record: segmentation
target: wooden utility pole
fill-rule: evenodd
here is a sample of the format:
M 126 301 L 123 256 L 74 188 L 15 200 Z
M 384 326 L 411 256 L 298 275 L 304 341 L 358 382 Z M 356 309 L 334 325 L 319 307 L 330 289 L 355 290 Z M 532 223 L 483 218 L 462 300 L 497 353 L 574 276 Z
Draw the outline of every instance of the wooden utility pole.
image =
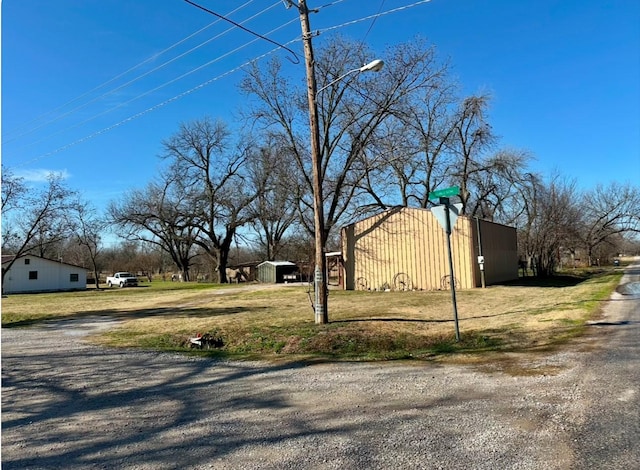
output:
M 315 298 L 314 308 L 316 325 L 328 323 L 328 317 L 326 271 L 326 260 L 324 252 L 325 244 L 325 229 L 323 205 L 322 178 L 322 163 L 320 147 L 318 109 L 316 99 L 317 89 L 312 42 L 309 20 L 309 11 L 305 0 L 299 0 L 298 4 L 304 48 L 306 69 L 310 127 L 312 168 L 313 176 L 314 210 L 315 260 L 314 282 Z

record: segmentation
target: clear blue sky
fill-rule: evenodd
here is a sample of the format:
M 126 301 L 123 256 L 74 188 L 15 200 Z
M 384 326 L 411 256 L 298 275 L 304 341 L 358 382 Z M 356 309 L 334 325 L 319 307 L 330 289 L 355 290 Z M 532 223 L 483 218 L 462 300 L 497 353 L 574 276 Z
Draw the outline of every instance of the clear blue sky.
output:
M 251 36 L 237 29 L 222 35 L 230 26 L 220 21 L 194 36 L 187 38 L 216 19 L 180 0 L 3 0 L 2 9 L 2 162 L 29 180 L 52 171 L 65 173 L 69 187 L 78 190 L 100 210 L 122 191 L 143 187 L 157 172 L 162 140 L 174 134 L 180 123 L 208 115 L 231 121 L 243 98 L 236 89 L 242 72 L 227 73 L 274 47 Z M 442 59 L 448 58 L 466 94 L 485 91 L 494 95 L 489 117 L 502 145 L 529 150 L 537 159 L 532 168 L 547 175 L 555 170 L 578 181 L 585 190 L 599 183 L 628 182 L 640 185 L 640 2 L 636 0 L 433 0 L 397 12 L 329 30 L 319 37 L 318 41 L 337 33 L 358 40 L 365 39 L 375 50 L 423 36 L 436 45 Z M 281 26 L 271 37 L 282 44 L 301 35 L 296 9 L 286 9 L 281 0 L 254 0 L 230 17 L 239 22 L 263 12 L 246 26 L 264 34 Z M 415 0 L 309 0 L 309 7 L 328 5 L 311 17 L 312 29 L 328 28 L 415 3 Z M 244 1 L 199 0 L 201 4 L 224 15 L 243 5 Z M 209 43 L 165 66 L 157 67 L 212 38 Z M 182 78 L 178 77 L 209 62 L 214 62 Z M 304 80 L 304 66 L 299 64 L 300 81 Z M 206 81 L 211 84 L 184 94 Z M 300 52 L 300 42 L 290 46 Z M 188 37 L 166 53 L 162 52 Z M 282 60 L 289 54 L 279 51 Z

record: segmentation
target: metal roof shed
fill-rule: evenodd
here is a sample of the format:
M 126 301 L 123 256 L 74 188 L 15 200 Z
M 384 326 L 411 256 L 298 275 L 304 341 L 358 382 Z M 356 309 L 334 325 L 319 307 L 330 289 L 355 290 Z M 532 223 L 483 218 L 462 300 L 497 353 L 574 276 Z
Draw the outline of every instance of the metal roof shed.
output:
M 284 283 L 288 279 L 285 277 L 292 276 L 298 272 L 298 266 L 294 263 L 287 261 L 265 261 L 257 266 L 257 278 L 259 282 L 268 283 Z

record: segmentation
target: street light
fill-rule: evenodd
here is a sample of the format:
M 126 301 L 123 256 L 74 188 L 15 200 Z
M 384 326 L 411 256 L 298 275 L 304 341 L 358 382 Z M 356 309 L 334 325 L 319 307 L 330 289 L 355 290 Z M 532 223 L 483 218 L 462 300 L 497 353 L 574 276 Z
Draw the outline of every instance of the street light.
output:
M 314 215 L 315 259 L 314 282 L 315 297 L 314 302 L 315 324 L 328 324 L 326 269 L 326 259 L 324 253 L 324 249 L 326 237 L 324 219 L 322 184 L 321 176 L 322 172 L 322 166 L 320 146 L 318 110 L 316 98 L 318 93 L 351 73 L 371 71 L 379 71 L 383 65 L 382 60 L 375 60 L 357 69 L 351 70 L 336 79 L 318 91 L 316 82 L 312 41 L 313 35 L 310 30 L 309 13 L 305 0 L 299 0 L 298 4 L 304 49 L 307 81 L 311 146 L 312 170 L 313 175 Z M 292 0 L 286 3 L 292 5 Z
M 362 66 L 362 67 L 351 70 L 343 74 L 329 83 L 318 90 L 316 94 L 318 94 L 327 88 L 343 79 L 347 76 L 353 73 L 358 73 L 370 71 L 377 72 L 381 70 L 384 66 L 384 62 L 380 59 L 376 59 Z
M 310 117 L 312 162 L 313 170 L 314 212 L 315 256 L 314 285 L 314 302 L 315 324 L 328 324 L 328 309 L 327 302 L 328 294 L 326 278 L 326 260 L 324 251 L 326 239 L 325 227 L 324 223 L 322 183 L 321 177 L 322 171 L 322 164 L 320 147 L 317 103 L 316 99 L 318 94 L 330 86 L 338 82 L 351 74 L 372 71 L 377 72 L 381 70 L 384 64 L 383 60 L 377 59 L 359 68 L 348 71 L 315 92 L 316 85 L 313 60 L 307 60 L 307 69 L 309 89 L 309 103 Z M 305 53 L 306 58 L 310 57 Z

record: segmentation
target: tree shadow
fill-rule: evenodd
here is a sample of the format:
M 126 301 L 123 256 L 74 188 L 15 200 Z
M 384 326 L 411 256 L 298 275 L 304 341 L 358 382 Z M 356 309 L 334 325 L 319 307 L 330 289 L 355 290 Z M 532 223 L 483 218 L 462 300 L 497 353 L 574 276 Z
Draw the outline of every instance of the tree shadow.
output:
M 153 317 L 172 316 L 181 316 L 193 318 L 205 318 L 243 313 L 254 313 L 260 310 L 265 310 L 269 307 L 263 306 L 257 306 L 245 307 L 241 306 L 225 307 L 208 307 L 204 308 L 188 307 L 181 307 L 167 307 L 143 309 L 126 311 L 109 309 L 101 310 L 76 312 L 58 316 L 54 318 L 41 318 L 20 320 L 2 325 L 2 328 L 19 328 L 30 327 L 40 325 L 58 325 L 71 324 L 76 321 L 89 318 L 94 318 L 106 320 L 113 320 L 122 321 Z
M 388 414 L 363 414 L 345 420 L 345 410 L 328 402 L 326 408 L 305 407 L 289 394 L 299 391 L 294 372 L 308 364 L 247 364 L 194 359 L 150 353 L 139 353 L 74 345 L 51 349 L 44 346 L 12 349 L 10 343 L 3 351 L 2 390 L 2 427 L 2 469 L 43 468 L 200 468 L 220 461 L 221 468 L 230 463 L 237 468 L 251 468 L 256 461 L 239 462 L 243 449 L 254 449 L 248 459 L 255 458 L 255 450 L 275 449 L 271 457 L 287 468 L 291 453 L 283 456 L 276 450 L 283 445 L 299 450 L 295 458 L 306 460 L 310 469 L 326 466 L 326 458 L 336 458 L 335 452 L 340 452 L 340 461 L 345 468 L 374 468 L 375 462 L 334 446 L 336 442 L 357 441 L 359 446 L 373 445 L 364 455 L 373 457 L 377 450 L 368 437 L 373 430 L 387 427 Z M 452 392 L 420 403 L 394 404 L 395 410 L 402 408 L 403 420 L 414 419 L 431 408 L 470 399 L 466 390 L 459 395 Z M 310 454 L 304 448 L 329 441 L 334 443 L 322 451 Z M 415 448 L 415 443 L 404 442 L 399 433 L 399 445 Z M 48 332 L 34 332 L 36 341 L 43 338 Z
M 225 397 L 223 390 L 227 384 L 255 377 L 259 385 L 261 376 L 297 367 L 289 364 L 258 367 L 228 364 L 221 366 L 210 360 L 183 360 L 172 366 L 181 369 L 168 377 L 163 372 L 164 362 L 155 360 L 157 356 L 85 350 L 80 354 L 72 351 L 54 351 L 21 357 L 3 353 L 3 382 L 3 468 L 59 468 L 64 463 L 64 468 L 92 468 L 97 465 L 113 468 L 129 468 L 145 464 L 164 468 L 178 464 L 172 442 L 163 437 L 174 430 L 189 429 L 206 419 L 211 421 L 206 433 L 183 433 L 178 450 L 190 449 L 188 455 L 181 455 L 190 466 L 209 457 L 210 452 L 195 452 L 199 449 L 210 449 L 217 458 L 231 453 L 244 446 L 264 442 L 266 436 L 245 437 L 241 434 L 224 432 L 235 425 L 230 420 L 230 410 L 279 410 L 288 408 L 286 396 L 280 393 Z M 344 432 L 339 428 L 316 432 L 311 424 L 270 437 L 273 441 L 294 440 L 297 436 Z M 30 452 L 19 452 L 9 445 L 27 431 Z M 52 371 L 44 377 L 33 378 L 28 362 L 47 365 Z M 83 416 L 97 415 L 107 422 L 101 424 L 91 421 L 83 422 Z M 212 389 L 220 391 L 213 406 L 210 402 Z M 158 405 L 165 402 L 173 413 L 165 413 Z M 131 386 L 129 377 L 138 377 Z M 146 449 L 142 454 L 136 450 L 142 446 Z M 53 445 L 65 441 L 66 446 Z
M 519 287 L 556 287 L 560 288 L 565 287 L 572 287 L 586 281 L 593 276 L 588 277 L 584 277 L 565 275 L 554 276 L 541 278 L 537 277 L 522 277 L 517 280 L 515 280 L 503 283 L 500 285 Z

